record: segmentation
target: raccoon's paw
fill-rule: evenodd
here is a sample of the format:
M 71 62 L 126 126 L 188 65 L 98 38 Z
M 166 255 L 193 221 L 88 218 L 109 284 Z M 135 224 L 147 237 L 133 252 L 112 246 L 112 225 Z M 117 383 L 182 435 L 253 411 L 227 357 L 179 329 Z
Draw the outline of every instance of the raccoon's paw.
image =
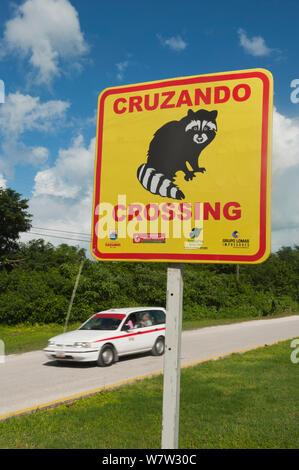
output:
M 188 172 L 186 172 L 185 175 L 184 179 L 187 181 L 191 180 L 193 179 L 195 175 L 194 176 L 194 172 L 190 171 Z
M 180 200 L 185 199 L 185 197 L 184 193 L 180 190 L 178 190 L 176 194 L 176 199 Z
M 202 173 L 206 172 L 206 169 L 202 167 L 198 169 L 198 172 Z

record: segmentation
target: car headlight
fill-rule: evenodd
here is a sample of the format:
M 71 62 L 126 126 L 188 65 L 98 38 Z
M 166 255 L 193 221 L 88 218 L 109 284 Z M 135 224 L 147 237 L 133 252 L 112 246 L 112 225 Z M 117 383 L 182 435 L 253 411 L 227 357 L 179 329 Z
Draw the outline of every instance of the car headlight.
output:
M 55 344 L 55 342 L 50 340 L 49 342 L 48 340 L 48 346 L 54 346 Z
M 92 347 L 92 343 L 86 342 L 77 342 L 73 345 L 76 347 L 90 348 Z

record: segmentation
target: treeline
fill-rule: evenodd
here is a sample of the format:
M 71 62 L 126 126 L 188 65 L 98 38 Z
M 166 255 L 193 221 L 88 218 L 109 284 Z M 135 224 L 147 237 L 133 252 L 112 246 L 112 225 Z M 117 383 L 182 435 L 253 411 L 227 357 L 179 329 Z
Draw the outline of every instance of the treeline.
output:
M 63 323 L 81 260 L 85 259 L 81 277 L 71 315 L 73 321 L 84 320 L 94 313 L 107 308 L 140 305 L 164 306 L 166 294 L 166 263 L 136 263 L 98 262 L 87 259 L 84 250 L 64 244 L 56 247 L 41 240 L 35 240 L 25 244 L 21 244 L 15 252 L 1 258 L 0 273 L 0 323 L 13 325 L 19 323 Z M 237 281 L 235 265 L 211 264 L 184 264 L 184 319 L 213 318 L 239 318 L 269 316 L 298 310 L 299 296 L 299 245 L 294 248 L 286 247 L 282 248 L 262 265 L 240 265 L 240 275 Z

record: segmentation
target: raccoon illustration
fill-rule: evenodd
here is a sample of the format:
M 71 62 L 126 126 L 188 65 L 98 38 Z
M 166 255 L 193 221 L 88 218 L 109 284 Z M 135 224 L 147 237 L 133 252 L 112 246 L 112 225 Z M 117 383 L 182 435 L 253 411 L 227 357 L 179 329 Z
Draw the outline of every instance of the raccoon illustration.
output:
M 218 114 L 216 110 L 212 111 L 201 109 L 195 112 L 190 109 L 187 115 L 179 121 L 172 121 L 167 123 L 157 130 L 149 146 L 147 163 L 142 164 L 137 171 L 137 178 L 144 188 L 154 194 L 174 199 L 180 200 L 185 198 L 184 194 L 174 182 L 174 177 L 179 170 L 184 172 L 186 181 L 192 180 L 196 173 L 204 173 L 206 169 L 198 166 L 198 159 L 201 152 L 215 138 L 217 129 L 216 118 Z M 187 161 L 191 167 L 192 171 L 187 167 Z

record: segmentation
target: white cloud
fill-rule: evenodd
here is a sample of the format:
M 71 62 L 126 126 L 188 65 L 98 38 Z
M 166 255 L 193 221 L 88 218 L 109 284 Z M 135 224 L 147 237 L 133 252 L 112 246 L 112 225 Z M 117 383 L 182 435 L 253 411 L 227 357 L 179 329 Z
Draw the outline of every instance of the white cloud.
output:
M 80 135 L 75 139 L 70 148 L 66 149 L 60 149 L 54 167 L 38 172 L 35 178 L 34 197 L 45 196 L 50 196 L 75 199 L 79 197 L 89 184 L 91 184 L 93 167 L 92 163 L 94 159 L 95 139 L 91 141 L 87 149 L 84 145 L 83 137 Z
M 269 55 L 272 51 L 266 44 L 264 39 L 260 36 L 254 36 L 251 38 L 248 37 L 246 31 L 240 28 L 239 30 L 238 28 L 238 33 L 240 41 L 240 45 L 244 48 L 245 51 L 251 55 L 256 56 L 265 56 Z
M 81 30 L 77 11 L 68 0 L 26 0 L 22 5 L 16 8 L 14 17 L 8 21 L 5 25 L 2 50 L 2 54 L 17 53 L 23 57 L 29 57 L 29 61 L 33 69 L 36 73 L 36 80 L 40 83 L 50 83 L 53 78 L 60 75 L 61 71 L 60 67 L 61 61 L 68 60 L 72 60 L 72 65 L 78 66 L 79 60 L 88 50 L 88 46 Z
M 33 227 L 49 228 L 89 234 L 91 233 L 91 224 L 93 181 L 94 158 L 95 152 L 95 138 L 92 139 L 86 147 L 82 136 L 80 134 L 72 143 L 68 149 L 60 149 L 54 166 L 43 171 L 39 171 L 36 176 L 33 196 L 30 201 L 30 212 L 34 214 L 33 223 Z M 51 232 L 49 232 L 49 236 L 45 239 L 56 245 L 64 242 L 75 245 L 80 245 L 88 249 L 88 244 L 80 242 L 76 240 L 73 241 L 56 238 L 51 238 Z M 76 238 L 82 239 L 84 236 L 52 232 L 56 236 Z M 31 238 L 38 238 L 37 235 L 24 234 L 21 238 L 25 241 Z
M 42 103 L 40 101 L 40 97 L 34 97 L 29 94 L 25 95 L 18 92 L 9 94 L 7 97 L 5 105 L 0 107 L 0 129 L 3 134 L 18 135 L 22 134 L 26 131 L 38 130 L 41 131 L 48 131 L 56 125 L 56 120 L 64 117 L 66 111 L 70 105 L 68 102 L 57 100 L 52 100 Z
M 294 166 L 299 165 L 299 120 L 287 118 L 274 109 L 273 120 L 273 170 L 275 171 L 288 168 Z
M 33 147 L 30 153 L 28 160 L 28 162 L 34 165 L 38 165 L 43 163 L 47 161 L 49 154 L 49 152 L 47 148 L 43 147 Z
M 7 95 L 6 103 L 0 107 L 0 142 L 1 146 L 0 151 L 0 171 L 5 173 L 8 178 L 12 176 L 14 166 L 18 163 L 21 162 L 33 165 L 39 165 L 47 160 L 48 156 L 48 150 L 42 146 L 26 146 L 21 139 L 24 133 L 28 131 L 50 132 L 57 128 L 65 118 L 65 114 L 70 105 L 67 101 L 53 100 L 45 102 L 41 102 L 39 97 L 33 97 L 30 95 L 24 95 L 20 93 L 16 93 Z
M 121 81 L 122 81 L 124 77 L 124 73 L 127 68 L 129 65 L 129 61 L 127 60 L 116 64 L 116 67 L 118 71 L 117 75 L 117 79 Z
M 167 47 L 177 52 L 184 50 L 187 46 L 187 44 L 179 35 L 168 38 L 163 38 L 161 35 L 157 34 L 157 36 L 159 40 L 164 47 Z
M 275 249 L 282 245 L 288 245 L 299 244 L 299 187 L 298 183 L 299 177 L 299 121 L 295 119 L 291 119 L 284 116 L 274 109 L 273 124 L 273 155 L 272 162 L 273 166 L 272 181 L 272 248 Z
M 2 174 L 0 172 L 0 188 L 5 189 L 6 187 L 6 180 Z

